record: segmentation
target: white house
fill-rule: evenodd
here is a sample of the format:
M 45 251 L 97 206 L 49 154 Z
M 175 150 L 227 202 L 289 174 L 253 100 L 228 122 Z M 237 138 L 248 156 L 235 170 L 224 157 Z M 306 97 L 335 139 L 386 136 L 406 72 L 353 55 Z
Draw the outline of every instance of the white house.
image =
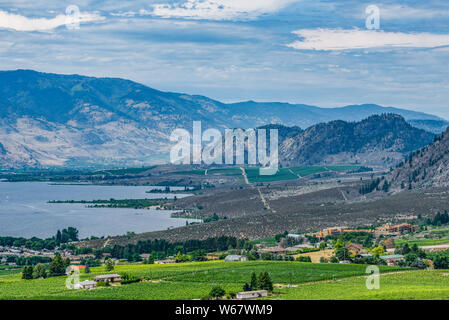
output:
M 226 256 L 225 260 L 226 262 L 239 261 L 248 261 L 248 258 L 246 256 L 238 255 L 229 255 L 227 256 Z
M 255 291 L 252 291 L 240 292 L 236 294 L 236 298 L 240 300 L 253 299 L 257 298 L 266 297 L 268 296 L 268 291 L 266 290 L 259 290 Z
M 74 284 L 74 289 L 93 289 L 97 287 L 97 283 L 95 281 L 91 281 L 88 280 Z

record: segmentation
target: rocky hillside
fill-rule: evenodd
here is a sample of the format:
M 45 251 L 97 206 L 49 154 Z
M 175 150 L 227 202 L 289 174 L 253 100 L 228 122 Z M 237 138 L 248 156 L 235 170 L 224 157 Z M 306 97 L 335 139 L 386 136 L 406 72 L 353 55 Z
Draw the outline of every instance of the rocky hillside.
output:
M 325 122 L 338 119 L 349 121 L 358 121 L 371 115 L 392 112 L 404 116 L 406 120 L 441 121 L 438 117 L 422 113 L 393 108 L 386 108 L 374 105 L 349 106 L 340 108 L 326 109 L 304 105 L 295 105 L 283 103 L 266 103 L 246 102 L 231 104 L 225 104 L 205 97 L 159 91 L 131 81 L 120 79 L 87 77 L 76 75 L 62 75 L 42 73 L 26 70 L 0 72 L 0 168 L 40 166 L 53 166 L 68 165 L 85 166 L 93 164 L 138 165 L 163 160 L 170 148 L 169 137 L 172 131 L 177 128 L 190 129 L 193 121 L 202 121 L 203 128 L 212 127 L 220 129 L 229 128 L 252 128 L 272 123 L 305 128 L 320 122 Z
M 390 190 L 395 191 L 406 189 L 419 189 L 431 187 L 445 187 L 449 186 L 449 129 L 440 137 L 435 139 L 434 143 L 411 154 L 406 160 L 401 163 L 386 177 L 386 181 L 390 184 Z
M 394 165 L 401 161 L 405 155 L 432 142 L 434 138 L 434 134 L 416 128 L 407 123 L 402 116 L 391 114 L 384 114 L 372 116 L 359 122 L 334 121 L 315 125 L 293 136 L 286 138 L 280 146 L 280 155 L 282 163 L 286 165 L 341 164 L 355 163 L 366 165 L 376 165 L 389 166 Z

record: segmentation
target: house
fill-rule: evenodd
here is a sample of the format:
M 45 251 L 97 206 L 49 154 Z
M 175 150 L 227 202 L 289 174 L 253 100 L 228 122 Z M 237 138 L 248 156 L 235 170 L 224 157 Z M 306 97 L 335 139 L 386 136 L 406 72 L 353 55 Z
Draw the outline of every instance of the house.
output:
M 375 256 L 372 254 L 367 253 L 361 253 L 363 254 L 358 254 L 357 253 L 356 258 L 368 259 L 366 258 L 372 258 Z
M 293 234 L 288 234 L 287 236 L 288 238 L 292 238 L 296 240 L 301 240 L 301 239 L 305 240 L 306 239 L 303 235 Z
M 284 254 L 288 252 L 289 251 L 285 248 L 279 247 L 281 246 L 277 246 L 275 247 L 270 247 L 264 248 L 259 251 L 261 253 L 267 253 L 280 254 Z
M 248 258 L 246 256 L 238 255 L 230 255 L 226 256 L 226 257 L 224 261 L 228 262 L 239 261 L 248 261 Z
M 94 278 L 96 282 L 105 282 L 109 280 L 110 283 L 114 283 L 119 282 L 122 280 L 120 275 L 118 274 L 109 274 L 107 275 L 101 275 L 97 276 Z
M 306 249 L 312 249 L 317 248 L 313 245 L 307 244 L 299 244 L 301 245 L 296 245 L 292 247 L 289 247 L 284 250 L 287 252 L 295 252 L 299 250 Z
M 383 241 L 383 245 L 388 249 L 393 249 L 397 246 L 395 246 L 395 242 L 394 239 L 390 238 L 388 239 L 387 239 Z
M 177 262 L 173 259 L 168 259 L 164 260 L 159 260 L 154 263 L 156 264 L 170 264 L 175 263 Z
M 74 285 L 74 289 L 95 289 L 97 287 L 97 283 L 95 281 L 91 281 L 87 280 L 82 282 L 77 283 Z
M 402 255 L 394 254 L 392 255 L 388 255 L 380 256 L 380 260 L 381 259 L 386 261 L 388 265 L 392 265 L 398 262 L 399 261 L 404 260 L 404 256 Z
M 240 292 L 236 294 L 236 299 L 240 300 L 253 299 L 264 297 L 267 297 L 268 295 L 268 291 L 266 290 L 259 290 L 255 291 L 252 291 Z
M 352 255 L 357 255 L 363 249 L 363 245 L 359 244 L 356 244 L 352 243 L 350 244 L 346 244 L 345 246 Z

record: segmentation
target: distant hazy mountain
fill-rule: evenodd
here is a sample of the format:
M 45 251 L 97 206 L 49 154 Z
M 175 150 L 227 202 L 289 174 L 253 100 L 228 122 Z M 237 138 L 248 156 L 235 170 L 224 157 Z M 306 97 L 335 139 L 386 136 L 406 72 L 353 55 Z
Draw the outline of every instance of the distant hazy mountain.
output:
M 287 165 L 338 164 L 345 164 L 354 163 L 366 165 L 376 165 L 389 166 L 397 164 L 407 154 L 431 143 L 435 136 L 431 133 L 416 128 L 407 123 L 403 117 L 394 114 L 373 115 L 360 122 L 347 122 L 339 120 L 315 125 L 297 134 L 284 139 L 280 148 L 280 157 L 283 163 Z
M 449 124 L 449 121 L 443 120 L 409 120 L 408 122 L 413 126 L 436 134 L 440 134 L 444 132 L 448 128 Z
M 219 129 L 241 127 L 245 128 L 256 127 L 268 124 L 280 124 L 305 128 L 315 124 L 338 119 L 348 121 L 359 121 L 371 115 L 389 112 L 402 115 L 406 120 L 431 121 L 444 121 L 436 116 L 400 109 L 383 107 L 374 105 L 349 106 L 341 108 L 327 109 L 304 105 L 297 105 L 282 103 L 265 103 L 247 102 L 227 104 L 201 96 L 159 91 L 128 80 L 108 78 L 97 78 L 74 75 L 62 75 L 42 73 L 26 70 L 0 72 L 0 167 L 47 166 L 68 165 L 72 164 L 85 165 L 96 163 L 108 164 L 137 165 L 153 161 L 169 150 L 169 136 L 174 128 L 183 128 L 190 129 L 193 121 L 202 121 L 204 128 L 214 127 Z

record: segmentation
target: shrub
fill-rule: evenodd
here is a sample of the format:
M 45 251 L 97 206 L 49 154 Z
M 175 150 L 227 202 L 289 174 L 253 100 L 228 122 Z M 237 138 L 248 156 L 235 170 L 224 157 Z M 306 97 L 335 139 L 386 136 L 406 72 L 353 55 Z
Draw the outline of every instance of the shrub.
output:
M 210 297 L 215 298 L 219 298 L 223 297 L 226 293 L 225 294 L 225 290 L 218 286 L 214 286 L 209 294 Z
M 297 257 L 296 261 L 301 262 L 312 262 L 310 257 L 308 256 L 300 256 L 298 257 Z

